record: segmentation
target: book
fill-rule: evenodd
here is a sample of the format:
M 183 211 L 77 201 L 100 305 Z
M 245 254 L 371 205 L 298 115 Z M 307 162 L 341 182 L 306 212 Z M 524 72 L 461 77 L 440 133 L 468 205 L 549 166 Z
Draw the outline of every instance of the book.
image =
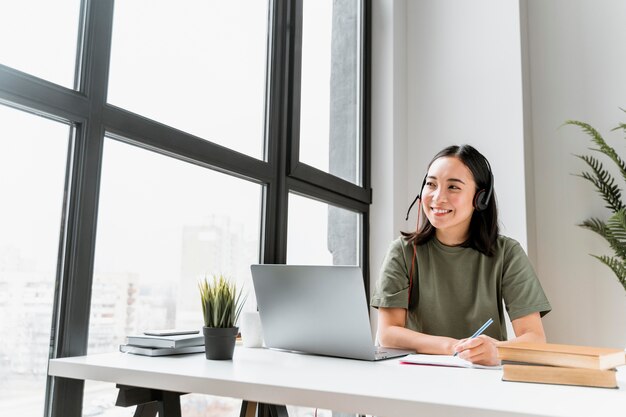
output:
M 499 358 L 504 361 L 509 361 L 565 367 L 581 368 L 602 370 L 614 368 L 618 366 L 626 364 L 626 356 L 624 350 L 619 349 L 543 343 L 537 343 L 514 342 L 501 345 L 497 347 Z
M 144 335 L 161 336 L 183 335 L 184 334 L 198 334 L 200 330 L 190 329 L 158 329 L 154 330 L 148 330 L 144 331 Z
M 485 369 L 501 369 L 501 366 L 487 366 L 475 364 L 469 361 L 459 358 L 458 356 L 444 355 L 416 354 L 410 354 L 400 359 L 400 363 L 405 364 L 440 366 L 468 368 Z
M 133 335 L 127 337 L 127 344 L 130 345 L 142 347 L 176 348 L 192 346 L 204 345 L 204 335 L 192 334 L 186 335 L 155 336 L 147 335 Z
M 502 381 L 541 383 L 548 384 L 571 385 L 605 388 L 617 388 L 616 371 L 613 369 L 606 370 L 579 368 L 535 365 L 504 364 Z
M 128 353 L 147 356 L 160 356 L 173 355 L 195 353 L 204 352 L 205 348 L 204 344 L 200 345 L 193 346 L 189 346 L 177 348 L 166 348 L 144 347 L 130 345 L 126 344 L 127 345 L 120 345 L 120 351 L 124 353 Z

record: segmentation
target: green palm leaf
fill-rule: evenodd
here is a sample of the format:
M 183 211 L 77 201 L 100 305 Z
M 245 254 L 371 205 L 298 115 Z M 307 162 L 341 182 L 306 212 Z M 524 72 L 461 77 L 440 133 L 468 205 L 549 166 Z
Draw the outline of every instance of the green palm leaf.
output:
M 607 208 L 613 211 L 617 211 L 623 208 L 623 204 L 621 200 L 621 191 L 614 179 L 611 175 L 596 158 L 584 155 L 574 155 L 585 162 L 592 169 L 593 173 L 583 172 L 577 176 L 587 180 L 593 184 L 598 192 L 607 203 L 606 209 Z
M 574 125 L 580 127 L 583 131 L 589 135 L 594 143 L 599 146 L 599 149 L 594 148 L 590 148 L 590 150 L 596 151 L 604 154 L 610 158 L 619 168 L 623 178 L 626 180 L 626 163 L 622 160 L 614 149 L 608 145 L 599 133 L 590 125 L 583 122 L 572 120 L 568 120 L 563 124 L 570 125 Z
M 612 211 L 612 215 L 605 221 L 599 218 L 594 217 L 584 220 L 579 226 L 591 231 L 601 236 L 607 241 L 615 256 L 599 255 L 591 255 L 610 268 L 626 291 L 626 206 L 622 199 L 622 191 L 611 174 L 606 170 L 600 161 L 592 156 L 584 155 L 574 155 L 585 162 L 591 170 L 577 175 L 590 182 L 606 203 L 605 207 Z M 598 148 L 588 148 L 592 151 L 602 153 L 615 163 L 620 171 L 622 178 L 626 181 L 626 164 L 612 147 L 608 145 L 597 130 L 587 123 L 568 119 L 564 124 L 578 126 L 587 134 Z M 621 123 L 611 131 L 620 130 L 626 131 L 626 123 Z
M 607 228 L 606 224 L 601 220 L 597 218 L 589 218 L 581 223 L 579 226 L 587 229 L 593 231 L 598 234 L 602 237 L 606 239 L 608 235 L 606 230 Z
M 617 256 L 626 261 L 626 209 L 622 209 L 611 216 L 606 222 L 607 238 L 612 248 L 616 253 Z
M 626 267 L 625 263 L 621 260 L 617 258 L 605 256 L 590 255 L 599 260 L 610 268 L 614 273 L 626 291 Z
M 626 123 L 619 123 L 618 126 L 612 129 L 611 130 L 611 131 L 615 131 L 620 129 L 625 131 L 626 133 Z

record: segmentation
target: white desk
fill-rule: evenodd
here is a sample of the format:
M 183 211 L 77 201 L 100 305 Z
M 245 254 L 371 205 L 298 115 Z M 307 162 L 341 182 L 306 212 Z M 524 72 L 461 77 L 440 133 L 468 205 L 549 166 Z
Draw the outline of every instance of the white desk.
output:
M 374 363 L 362 361 L 294 354 L 263 349 L 250 349 L 237 346 L 233 361 L 208 361 L 200 354 L 153 358 L 119 353 L 55 359 L 49 362 L 49 375 L 76 379 L 106 381 L 124 385 L 178 392 L 199 393 L 238 398 L 261 403 L 298 405 L 388 417 L 427 416 L 585 416 L 626 416 L 626 371 L 618 372 L 620 389 L 605 389 L 505 382 L 501 381 L 501 371 L 437 367 L 399 364 L 395 359 Z

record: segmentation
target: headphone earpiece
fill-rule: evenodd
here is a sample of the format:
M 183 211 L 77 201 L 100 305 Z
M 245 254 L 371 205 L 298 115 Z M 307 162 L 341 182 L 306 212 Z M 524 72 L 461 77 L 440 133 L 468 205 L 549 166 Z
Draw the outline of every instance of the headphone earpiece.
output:
M 482 189 L 478 191 L 477 191 L 474 198 L 473 203 L 473 207 L 478 211 L 482 211 L 486 209 L 488 205 L 488 200 L 486 201 L 485 195 L 485 191 L 486 190 Z
M 489 186 L 488 190 L 482 189 L 476 192 L 475 197 L 474 195 L 473 205 L 476 211 L 482 211 L 487 209 L 490 200 L 493 192 L 493 186 L 494 180 L 492 171 L 488 159 L 484 158 L 489 174 Z

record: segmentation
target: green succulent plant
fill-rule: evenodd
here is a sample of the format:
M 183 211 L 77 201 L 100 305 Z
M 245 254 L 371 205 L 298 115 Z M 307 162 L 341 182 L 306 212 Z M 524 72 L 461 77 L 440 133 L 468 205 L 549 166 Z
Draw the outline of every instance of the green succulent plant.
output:
M 234 327 L 241 312 L 247 296 L 243 296 L 241 290 L 237 291 L 237 287 L 235 283 L 231 283 L 222 275 L 214 275 L 211 283 L 206 277 L 198 284 L 200 292 L 204 322 L 205 327 L 222 328 L 230 328 Z
M 626 291 L 626 206 L 622 199 L 622 191 L 615 179 L 604 167 L 598 159 L 589 155 L 574 155 L 585 162 L 590 169 L 577 175 L 592 183 L 596 190 L 602 197 L 612 214 L 606 220 L 596 217 L 592 217 L 583 221 L 579 226 L 592 231 L 603 237 L 607 241 L 614 253 L 613 256 L 603 255 L 591 255 L 609 267 L 614 273 Z M 568 120 L 563 124 L 578 126 L 588 135 L 596 147 L 589 147 L 591 151 L 603 154 L 616 164 L 624 181 L 626 181 L 626 163 L 618 154 L 613 147 L 609 146 L 597 130 L 587 123 L 574 120 Z M 622 130 L 626 133 L 626 123 L 621 123 L 611 131 Z

